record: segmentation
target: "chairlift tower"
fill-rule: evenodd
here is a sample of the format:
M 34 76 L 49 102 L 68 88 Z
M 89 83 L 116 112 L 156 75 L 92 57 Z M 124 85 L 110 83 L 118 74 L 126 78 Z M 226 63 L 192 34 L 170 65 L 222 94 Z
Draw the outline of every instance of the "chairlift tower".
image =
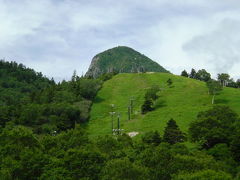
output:
M 114 132 L 114 113 L 115 115 L 114 108 L 114 104 L 111 104 L 111 108 L 112 108 L 111 112 L 109 112 L 111 116 L 111 123 L 112 135 Z

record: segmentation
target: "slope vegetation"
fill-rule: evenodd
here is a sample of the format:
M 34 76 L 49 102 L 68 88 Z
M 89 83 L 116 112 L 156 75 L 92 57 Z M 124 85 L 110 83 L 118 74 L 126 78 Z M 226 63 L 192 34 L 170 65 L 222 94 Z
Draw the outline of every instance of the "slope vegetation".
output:
M 197 80 L 187 78 L 166 73 L 144 73 L 140 74 L 119 74 L 112 79 L 104 83 L 103 87 L 99 92 L 92 107 L 91 114 L 91 118 L 88 124 L 88 131 L 91 136 L 96 136 L 100 135 L 111 134 L 111 117 L 109 112 L 113 110 L 110 104 L 114 104 L 114 127 L 117 128 L 117 114 L 120 113 L 120 124 L 125 133 L 132 132 L 139 132 L 140 134 L 151 130 L 157 130 L 162 133 L 166 125 L 166 122 L 171 118 L 175 119 L 182 130 L 186 132 L 189 126 L 189 123 L 195 119 L 198 112 L 203 111 L 212 107 L 210 94 L 208 96 L 208 91 L 205 83 Z M 215 104 L 222 104 L 227 105 L 240 114 L 240 108 L 239 110 L 240 103 L 239 99 L 240 95 L 240 90 L 231 88 L 224 88 L 220 95 L 219 94 L 216 98 Z M 161 89 L 158 100 L 155 103 L 156 108 L 155 110 L 144 115 L 141 114 L 141 106 L 143 103 L 146 90 L 153 85 L 158 85 Z M 133 99 L 133 114 L 131 120 L 128 120 L 128 107 L 130 103 L 130 99 Z M 170 77 L 173 82 L 172 87 L 169 87 L 166 82 Z
M 152 72 L 169 72 L 161 66 L 160 65 L 144 55 L 138 52 L 131 48 L 123 46 L 119 46 L 105 51 L 96 55 L 93 59 L 90 66 L 88 71 L 85 76 L 95 77 L 94 78 L 98 77 L 102 74 L 109 72 L 131 73 L 136 72 L 141 72 L 145 71 Z

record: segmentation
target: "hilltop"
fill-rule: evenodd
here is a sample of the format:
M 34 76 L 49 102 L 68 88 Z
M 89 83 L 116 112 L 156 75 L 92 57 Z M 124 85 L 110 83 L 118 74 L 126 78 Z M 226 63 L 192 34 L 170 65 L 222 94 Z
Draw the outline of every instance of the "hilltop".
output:
M 160 65 L 144 55 L 138 52 L 131 48 L 123 46 L 119 46 L 105 51 L 96 55 L 92 60 L 91 64 L 85 76 L 97 78 L 98 77 L 102 74 L 111 72 L 122 73 L 146 72 L 169 72 L 161 66 Z
M 121 127 L 126 133 L 131 132 L 136 132 L 143 133 L 152 130 L 157 130 L 163 133 L 167 121 L 172 118 L 176 120 L 178 124 L 183 131 L 187 132 L 190 122 L 196 119 L 198 112 L 206 110 L 212 107 L 211 101 L 211 97 L 208 92 L 205 82 L 180 76 L 174 75 L 167 73 L 144 73 L 140 74 L 119 74 L 110 80 L 104 83 L 103 87 L 98 93 L 91 111 L 91 118 L 88 125 L 88 128 L 90 135 L 95 136 L 109 134 L 111 133 L 111 118 L 109 113 L 111 110 L 111 104 L 115 105 L 114 110 L 116 113 L 120 113 Z M 237 89 L 225 87 L 221 93 L 221 94 L 216 97 L 216 104 L 223 104 L 229 106 L 239 114 L 240 114 L 238 97 L 240 96 L 240 91 Z M 146 90 L 153 85 L 158 85 L 162 89 L 159 93 L 159 98 L 156 103 L 157 108 L 153 111 L 143 115 L 139 112 L 143 103 Z M 133 98 L 134 114 L 130 122 L 128 119 L 127 108 L 130 102 Z M 170 78 L 173 82 L 172 87 L 168 87 L 166 81 Z M 114 119 L 115 127 L 116 129 L 117 117 L 115 114 Z

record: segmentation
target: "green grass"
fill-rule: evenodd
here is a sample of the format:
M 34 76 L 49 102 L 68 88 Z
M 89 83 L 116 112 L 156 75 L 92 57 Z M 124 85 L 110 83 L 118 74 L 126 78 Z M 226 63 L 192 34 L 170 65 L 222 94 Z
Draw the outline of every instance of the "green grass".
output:
M 120 113 L 121 127 L 126 133 L 135 131 L 142 133 L 152 130 L 158 130 L 162 134 L 168 120 L 172 118 L 177 121 L 177 123 L 183 131 L 187 132 L 190 122 L 196 119 L 198 112 L 206 110 L 212 107 L 210 94 L 208 96 L 208 91 L 205 83 L 197 80 L 165 73 L 156 73 L 150 74 L 144 73 L 146 74 L 120 74 L 105 82 L 102 88 L 99 92 L 92 107 L 91 113 L 91 117 L 87 126 L 90 137 L 95 137 L 95 136 L 111 134 L 111 118 L 109 113 L 111 110 L 111 104 L 115 105 L 114 112 Z M 216 104 L 223 104 L 228 105 L 240 115 L 240 90 L 232 88 L 224 88 L 220 95 L 216 96 Z M 146 90 L 153 85 L 159 85 L 162 89 L 159 93 L 159 98 L 156 103 L 163 105 L 148 113 L 145 115 L 141 115 L 140 110 L 141 106 L 143 103 Z M 128 120 L 127 109 L 132 97 L 134 100 L 134 113 L 133 117 L 130 121 Z M 168 87 L 166 82 L 170 77 L 173 82 L 172 87 Z M 114 119 L 114 125 L 117 126 L 117 117 L 115 114 Z

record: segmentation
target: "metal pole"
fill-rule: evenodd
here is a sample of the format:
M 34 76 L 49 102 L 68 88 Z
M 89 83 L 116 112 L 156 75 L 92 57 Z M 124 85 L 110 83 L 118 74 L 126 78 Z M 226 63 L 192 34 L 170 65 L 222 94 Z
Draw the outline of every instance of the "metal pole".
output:
M 113 130 L 114 126 L 113 121 L 113 111 L 112 114 L 112 135 L 114 133 Z
M 131 109 L 129 105 L 128 107 L 128 120 L 132 119 L 131 118 L 131 110 L 129 109 Z
M 133 112 L 133 99 L 131 99 L 130 101 L 131 111 L 131 115 Z
M 111 126 L 112 132 L 112 134 L 114 134 L 114 130 L 113 132 L 114 126 L 114 121 L 113 123 L 114 119 L 114 113 L 115 115 L 114 108 L 114 104 L 111 104 L 111 107 L 112 109 L 110 113 L 111 115 L 111 119 L 112 123 L 111 124 L 112 128 Z
M 120 134 L 120 114 L 118 114 L 118 129 L 117 127 L 118 131 L 117 129 L 118 134 Z

